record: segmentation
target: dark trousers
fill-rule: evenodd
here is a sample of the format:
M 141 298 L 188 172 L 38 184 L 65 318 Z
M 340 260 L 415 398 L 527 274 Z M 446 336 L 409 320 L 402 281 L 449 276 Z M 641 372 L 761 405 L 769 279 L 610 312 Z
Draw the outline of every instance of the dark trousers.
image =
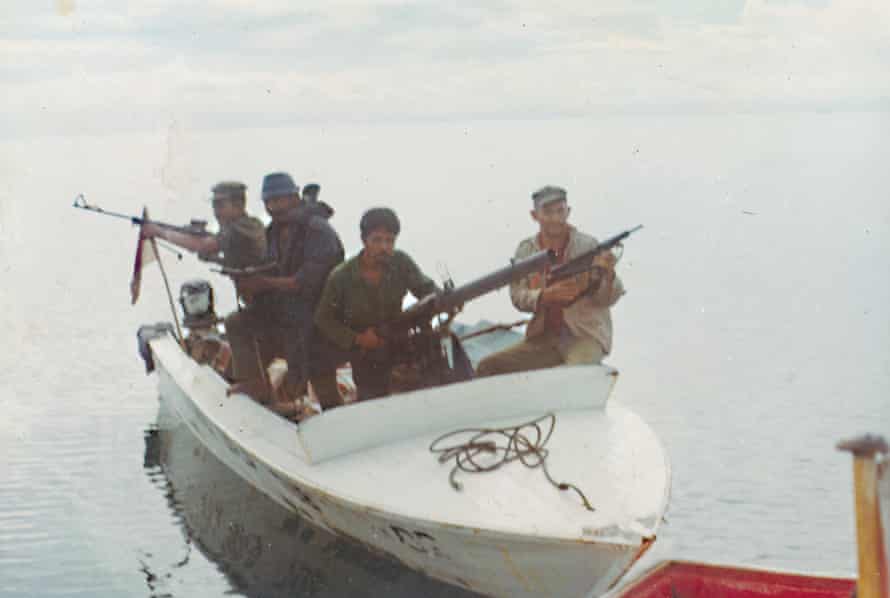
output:
M 310 381 L 323 409 L 341 405 L 342 401 L 336 382 L 336 366 L 349 360 L 352 370 L 352 375 L 356 388 L 358 401 L 379 398 L 390 394 L 392 375 L 392 364 L 382 355 L 374 355 L 364 354 L 359 351 L 343 351 L 334 347 L 317 334 L 314 338 L 312 349 L 316 356 L 310 368 Z
M 350 357 L 353 378 L 355 382 L 357 391 L 357 400 L 361 401 L 383 397 L 390 394 L 392 379 L 392 371 L 393 365 L 389 359 L 382 355 L 376 355 L 372 353 L 362 353 L 358 351 L 353 351 Z
M 341 350 L 332 344 L 317 328 L 313 327 L 308 339 L 307 351 L 308 355 L 307 364 L 308 377 L 317 398 L 323 410 L 343 405 L 343 398 L 339 390 L 336 373 L 339 365 L 349 361 L 349 352 Z
M 264 311 L 249 308 L 232 313 L 225 320 L 226 335 L 232 349 L 233 371 L 233 379 L 238 382 L 258 379 L 264 375 L 263 371 L 275 357 L 280 357 L 286 360 L 288 367 L 285 382 L 287 388 L 296 389 L 306 381 L 308 373 L 308 344 L 311 340 L 311 332 L 312 322 L 308 315 L 303 319 L 289 318 L 285 320 L 269 317 Z

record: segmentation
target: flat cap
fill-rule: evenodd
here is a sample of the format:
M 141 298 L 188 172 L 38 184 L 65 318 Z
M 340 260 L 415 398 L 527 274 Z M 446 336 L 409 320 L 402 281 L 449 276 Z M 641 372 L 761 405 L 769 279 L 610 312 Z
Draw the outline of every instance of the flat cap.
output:
M 246 199 L 246 185 L 237 181 L 223 181 L 213 186 L 211 190 L 213 194 L 213 199 L 221 199 L 243 201 Z
M 567 199 L 567 194 L 565 189 L 555 186 L 551 186 L 547 185 L 539 189 L 532 194 L 532 199 L 535 210 L 551 202 Z

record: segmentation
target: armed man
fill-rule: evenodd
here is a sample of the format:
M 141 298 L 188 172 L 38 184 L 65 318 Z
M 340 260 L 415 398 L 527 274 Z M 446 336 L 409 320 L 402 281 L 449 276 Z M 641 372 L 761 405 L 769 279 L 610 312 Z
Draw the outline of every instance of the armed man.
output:
M 289 400 L 302 394 L 308 373 L 308 362 L 314 312 L 326 278 L 331 270 L 344 259 L 344 251 L 340 238 L 328 222 L 334 210 L 322 202 L 310 204 L 300 198 L 299 189 L 289 174 L 280 172 L 265 175 L 261 195 L 272 221 L 266 232 L 269 260 L 276 262 L 276 269 L 269 275 L 255 275 L 238 279 L 239 290 L 253 299 L 245 309 L 228 317 L 225 322 L 229 340 L 232 346 L 235 383 L 228 392 L 242 392 L 263 403 L 272 398 L 264 370 L 274 357 L 283 356 L 289 368 L 280 392 Z
M 610 309 L 626 291 L 614 270 L 616 259 L 612 251 L 604 251 L 593 258 L 593 268 L 586 273 L 548 285 L 546 272 L 533 274 L 511 284 L 510 289 L 511 300 L 518 310 L 535 314 L 526 329 L 526 338 L 517 344 L 483 359 L 477 366 L 477 376 L 488 376 L 528 370 L 548 368 L 566 364 L 597 364 L 611 351 L 612 327 Z M 542 250 L 550 250 L 556 253 L 556 267 L 598 246 L 597 240 L 579 231 L 567 222 L 570 212 L 565 189 L 547 185 L 532 194 L 532 218 L 538 225 L 538 233 L 520 243 L 515 255 L 517 261 Z
M 243 269 L 259 266 L 266 257 L 266 237 L 264 227 L 261 221 L 246 212 L 246 185 L 239 182 L 228 181 L 219 183 L 212 188 L 212 205 L 214 214 L 221 231 L 216 235 L 204 235 L 192 234 L 147 222 L 143 226 L 143 235 L 162 239 L 189 251 L 196 253 L 204 260 L 217 262 L 229 269 Z
M 400 223 L 396 214 L 389 208 L 373 208 L 364 214 L 359 223 L 363 250 L 336 268 L 329 276 L 315 314 L 315 321 L 319 332 L 341 355 L 350 361 L 359 401 L 389 395 L 392 378 L 393 358 L 379 327 L 401 315 L 404 297 L 409 290 L 415 298 L 421 299 L 439 291 L 434 282 L 424 274 L 408 254 L 394 248 L 400 230 Z M 311 383 L 321 402 L 339 401 L 335 378 L 329 369 L 322 375 L 314 375 Z

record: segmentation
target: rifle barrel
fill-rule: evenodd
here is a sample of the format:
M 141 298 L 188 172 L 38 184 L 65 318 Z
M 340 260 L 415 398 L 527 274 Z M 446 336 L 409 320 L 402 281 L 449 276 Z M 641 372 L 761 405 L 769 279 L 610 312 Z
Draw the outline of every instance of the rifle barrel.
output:
M 121 219 L 129 220 L 133 224 L 141 225 L 145 223 L 150 223 L 160 227 L 190 235 L 202 237 L 207 236 L 212 236 L 210 232 L 195 229 L 188 226 L 179 226 L 155 220 L 148 219 L 107 210 L 100 207 L 86 203 L 84 196 L 81 194 L 76 197 L 72 207 L 89 211 L 96 213 Z
M 544 250 L 520 260 L 512 260 L 510 265 L 493 272 L 443 294 L 436 303 L 436 308 L 441 312 L 450 311 L 458 308 L 465 303 L 505 286 L 534 272 L 543 270 L 549 265 L 555 262 L 556 256 L 553 251 Z

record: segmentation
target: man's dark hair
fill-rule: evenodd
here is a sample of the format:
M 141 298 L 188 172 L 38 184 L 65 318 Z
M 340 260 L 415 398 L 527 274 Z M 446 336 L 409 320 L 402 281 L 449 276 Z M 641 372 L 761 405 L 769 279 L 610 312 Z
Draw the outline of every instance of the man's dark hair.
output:
M 395 235 L 400 234 L 400 222 L 394 211 L 388 208 L 372 208 L 363 214 L 360 223 L 361 240 L 365 241 L 370 234 L 375 230 L 380 229 L 384 229 Z

